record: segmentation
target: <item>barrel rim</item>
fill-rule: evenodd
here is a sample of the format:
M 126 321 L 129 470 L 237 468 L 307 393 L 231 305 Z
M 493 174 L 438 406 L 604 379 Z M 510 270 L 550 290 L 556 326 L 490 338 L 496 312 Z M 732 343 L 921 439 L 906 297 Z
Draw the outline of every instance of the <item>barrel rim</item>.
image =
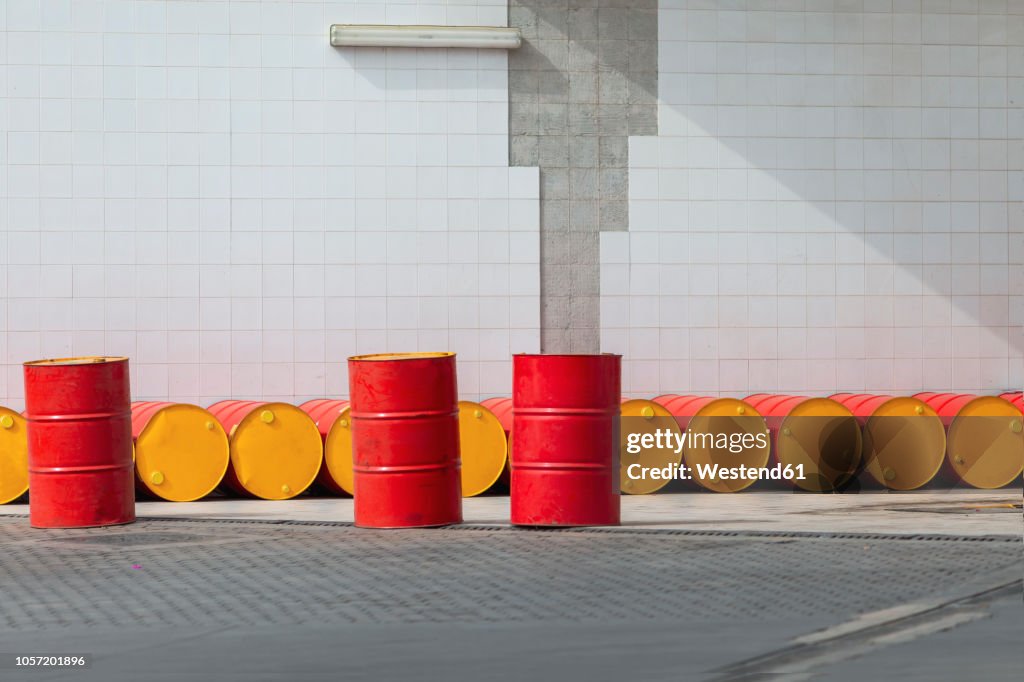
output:
M 127 362 L 129 358 L 124 356 L 81 356 L 79 357 L 53 358 L 29 361 L 23 362 L 23 366 L 73 366 Z
M 517 358 L 521 357 L 524 358 L 621 358 L 622 354 L 603 352 L 601 353 L 514 353 L 512 357 Z
M 398 361 L 447 358 L 456 356 L 456 352 L 446 352 L 428 351 L 426 352 L 396 353 L 384 353 L 349 356 L 347 361 Z

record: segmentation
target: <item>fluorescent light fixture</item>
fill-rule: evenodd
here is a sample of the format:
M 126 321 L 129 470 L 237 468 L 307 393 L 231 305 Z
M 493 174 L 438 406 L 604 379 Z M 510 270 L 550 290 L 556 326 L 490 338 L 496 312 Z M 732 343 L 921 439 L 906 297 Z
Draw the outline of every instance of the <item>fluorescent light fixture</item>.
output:
M 337 47 L 391 47 L 408 48 L 431 47 L 441 48 L 518 49 L 521 44 L 521 34 L 518 28 L 475 26 L 382 25 L 365 25 L 333 24 L 330 31 L 331 45 Z

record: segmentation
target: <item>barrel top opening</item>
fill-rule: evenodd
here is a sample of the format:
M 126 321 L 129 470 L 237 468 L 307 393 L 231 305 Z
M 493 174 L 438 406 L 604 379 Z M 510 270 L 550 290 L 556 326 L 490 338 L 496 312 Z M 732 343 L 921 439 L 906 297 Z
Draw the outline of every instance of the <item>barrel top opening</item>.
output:
M 351 361 L 390 361 L 411 360 L 437 358 L 445 358 L 455 356 L 455 352 L 415 352 L 411 353 L 395 353 L 373 354 L 352 356 L 347 359 Z
M 84 357 L 60 358 L 31 361 L 23 363 L 26 366 L 68 366 L 110 363 L 127 361 L 128 357 L 121 357 L 113 356 L 109 357 L 101 356 L 86 356 Z

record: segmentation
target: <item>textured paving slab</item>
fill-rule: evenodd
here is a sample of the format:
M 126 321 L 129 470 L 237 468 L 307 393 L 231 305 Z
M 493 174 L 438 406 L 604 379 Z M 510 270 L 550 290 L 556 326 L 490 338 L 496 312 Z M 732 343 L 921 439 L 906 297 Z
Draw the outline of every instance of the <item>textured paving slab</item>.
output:
M 782 612 L 806 617 L 875 609 L 949 588 L 1022 561 L 1019 541 L 900 541 L 581 532 L 440 530 L 370 531 L 344 526 L 209 522 L 149 521 L 122 528 L 52 531 L 30 530 L 22 520 L 0 521 L 0 571 L 6 591 L 0 627 L 18 630 L 85 626 L 140 627 L 250 624 L 587 621 L 692 618 L 756 619 Z
M 186 504 L 139 503 L 140 523 L 108 529 L 34 530 L 28 527 L 26 504 L 0 508 L 0 653 L 90 653 L 95 659 L 89 670 L 19 672 L 0 668 L 0 679 L 22 680 L 357 680 L 576 680 L 747 679 L 762 667 L 774 679 L 884 680 L 891 670 L 910 680 L 1012 679 L 1022 651 L 1007 629 L 1020 625 L 1021 492 L 1003 491 L 928 491 L 909 494 L 797 495 L 775 491 L 734 495 L 672 494 L 623 498 L 624 526 L 616 529 L 526 530 L 509 528 L 506 496 L 465 500 L 466 525 L 435 530 L 373 531 L 351 527 L 351 500 L 312 498 L 275 502 L 218 499 Z M 823 640 L 806 656 L 801 643 L 807 638 Z M 969 601 L 997 590 L 991 604 Z M 803 673 L 775 673 L 795 664 Z
M 24 679 L 208 679 L 213 671 L 228 679 L 524 679 L 678 679 L 682 673 L 713 677 L 725 665 L 786 647 L 796 637 L 899 604 L 932 604 L 1019 580 L 1023 556 L 1020 538 L 952 536 L 945 539 L 863 535 L 838 538 L 762 533 L 624 530 L 543 531 L 457 528 L 436 530 L 368 531 L 337 523 L 184 520 L 144 521 L 123 528 L 33 531 L 22 517 L 0 518 L 0 650 L 91 653 L 96 657 L 91 670 L 37 674 Z

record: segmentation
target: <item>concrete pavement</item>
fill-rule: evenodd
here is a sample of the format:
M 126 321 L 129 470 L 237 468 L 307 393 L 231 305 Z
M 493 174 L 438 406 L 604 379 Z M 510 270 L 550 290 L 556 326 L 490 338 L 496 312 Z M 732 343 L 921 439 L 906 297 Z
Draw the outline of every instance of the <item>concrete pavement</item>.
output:
M 0 506 L 0 653 L 89 653 L 94 659 L 87 670 L 0 670 L 3 680 L 425 680 L 625 680 L 868 679 L 1015 680 L 1020 669 L 1022 527 L 1019 490 L 819 495 L 759 492 L 724 495 L 696 493 L 623 498 L 623 528 L 540 532 L 508 528 L 507 497 L 466 499 L 466 525 L 450 529 L 379 531 L 352 528 L 350 499 L 308 498 L 286 502 L 215 500 L 184 504 L 140 502 L 140 523 L 117 528 L 43 531 L 28 528 L 25 505 Z

